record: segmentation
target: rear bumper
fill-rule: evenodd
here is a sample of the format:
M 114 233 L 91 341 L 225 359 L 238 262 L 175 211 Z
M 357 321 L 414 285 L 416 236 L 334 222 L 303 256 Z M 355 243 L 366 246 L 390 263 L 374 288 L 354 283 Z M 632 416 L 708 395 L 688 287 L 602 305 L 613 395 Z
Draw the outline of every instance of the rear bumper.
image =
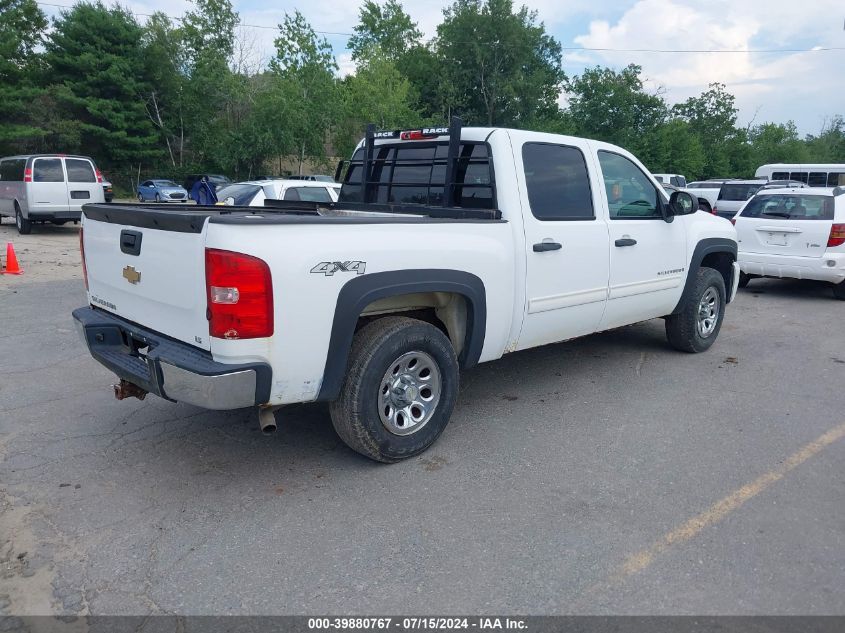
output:
M 264 363 L 226 364 L 214 361 L 210 353 L 143 328 L 97 308 L 83 307 L 73 311 L 73 318 L 81 336 L 93 358 L 115 373 L 119 377 L 165 399 L 191 404 L 208 409 L 222 410 L 242 408 L 267 403 L 269 399 L 272 372 L 270 366 Z
M 57 220 L 78 221 L 81 219 L 81 211 L 34 211 L 30 210 L 27 215 L 27 219 L 34 221 L 53 221 Z
M 845 253 L 827 253 L 820 257 L 804 257 L 749 253 L 739 252 L 738 259 L 741 269 L 745 274 L 783 278 L 806 279 L 839 283 L 845 280 Z

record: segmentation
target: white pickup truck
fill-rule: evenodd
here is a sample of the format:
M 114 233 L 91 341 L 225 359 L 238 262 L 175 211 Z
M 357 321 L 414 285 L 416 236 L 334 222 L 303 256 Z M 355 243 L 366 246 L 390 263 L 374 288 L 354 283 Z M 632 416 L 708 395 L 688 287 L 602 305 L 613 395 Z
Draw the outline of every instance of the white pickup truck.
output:
M 263 431 L 275 429 L 274 410 L 288 403 L 328 400 L 335 430 L 351 448 L 377 461 L 395 462 L 429 448 L 447 425 L 458 395 L 459 372 L 510 353 L 663 316 L 670 345 L 685 352 L 702 352 L 713 344 L 738 283 L 736 230 L 730 223 L 701 212 L 690 194 L 676 191 L 670 199 L 637 159 L 620 147 L 581 138 L 496 128 L 463 128 L 454 120 L 451 127 L 391 132 L 369 131 L 346 168 L 338 203 L 268 201 L 266 208 L 176 206 L 164 209 L 138 205 L 86 205 L 81 242 L 89 305 L 72 313 L 91 355 L 118 376 L 117 397 L 156 395 L 210 409 L 256 407 Z

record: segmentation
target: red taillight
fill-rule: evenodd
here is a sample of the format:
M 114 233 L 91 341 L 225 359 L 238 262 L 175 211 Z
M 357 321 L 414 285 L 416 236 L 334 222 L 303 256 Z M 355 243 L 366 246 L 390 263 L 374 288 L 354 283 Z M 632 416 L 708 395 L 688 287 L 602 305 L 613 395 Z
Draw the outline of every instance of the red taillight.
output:
M 730 221 L 734 227 L 736 224 L 736 220 L 735 218 L 731 218 Z
M 95 168 L 95 173 L 98 184 L 103 182 L 103 177 L 101 171 L 97 168 Z
M 262 259 L 239 253 L 214 249 L 206 249 L 205 253 L 208 314 L 211 336 L 228 339 L 238 339 L 268 337 L 272 335 L 274 328 L 272 282 L 269 266 Z
M 33 172 L 31 168 L 27 168 L 24 172 L 24 182 L 33 182 Z
M 837 247 L 845 244 L 845 224 L 833 224 L 829 236 L 827 247 Z
M 89 289 L 85 256 L 84 245 L 84 239 L 83 228 L 80 228 L 79 233 L 79 245 L 81 257 L 83 277 L 86 291 Z

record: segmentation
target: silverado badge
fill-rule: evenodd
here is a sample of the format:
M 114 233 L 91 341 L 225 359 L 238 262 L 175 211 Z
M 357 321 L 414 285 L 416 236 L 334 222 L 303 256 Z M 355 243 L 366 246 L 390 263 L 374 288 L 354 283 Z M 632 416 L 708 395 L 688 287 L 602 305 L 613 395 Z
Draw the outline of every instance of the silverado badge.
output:
M 135 270 L 134 266 L 126 266 L 123 270 L 122 275 L 127 281 L 133 285 L 139 283 L 141 277 L 141 273 Z

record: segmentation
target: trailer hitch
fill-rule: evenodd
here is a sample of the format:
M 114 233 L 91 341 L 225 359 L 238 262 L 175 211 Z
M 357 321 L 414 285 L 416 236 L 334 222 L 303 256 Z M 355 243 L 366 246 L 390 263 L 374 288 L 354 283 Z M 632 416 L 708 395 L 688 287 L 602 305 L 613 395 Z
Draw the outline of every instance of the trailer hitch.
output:
M 140 400 L 144 400 L 148 392 L 134 384 L 129 382 L 124 379 L 121 379 L 119 384 L 113 384 L 114 394 L 117 400 L 122 400 L 130 397 L 134 397 Z

